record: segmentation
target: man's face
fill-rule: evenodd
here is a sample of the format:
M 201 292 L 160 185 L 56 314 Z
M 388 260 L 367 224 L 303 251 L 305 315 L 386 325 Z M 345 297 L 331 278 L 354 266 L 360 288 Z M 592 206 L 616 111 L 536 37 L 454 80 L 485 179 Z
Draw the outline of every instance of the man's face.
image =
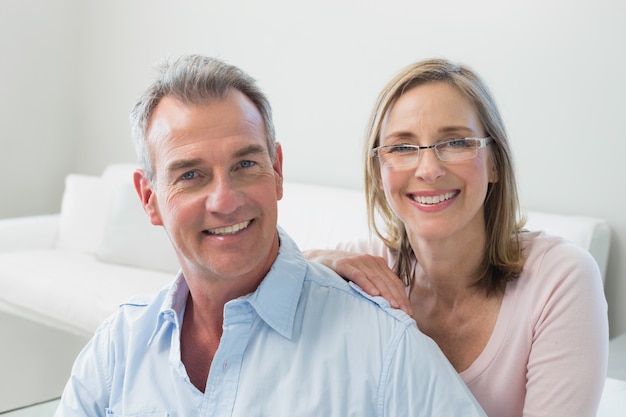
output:
M 185 275 L 214 280 L 231 280 L 235 278 L 261 279 L 268 271 L 278 253 L 277 218 L 277 201 L 282 198 L 282 152 L 278 144 L 276 159 L 272 162 L 267 145 L 264 122 L 256 106 L 241 92 L 234 90 L 226 98 L 199 105 L 186 105 L 171 97 L 164 97 L 156 108 L 150 120 L 147 136 L 152 155 L 155 180 L 151 185 L 141 172 L 136 173 L 135 184 L 153 224 L 164 226 L 174 246 Z

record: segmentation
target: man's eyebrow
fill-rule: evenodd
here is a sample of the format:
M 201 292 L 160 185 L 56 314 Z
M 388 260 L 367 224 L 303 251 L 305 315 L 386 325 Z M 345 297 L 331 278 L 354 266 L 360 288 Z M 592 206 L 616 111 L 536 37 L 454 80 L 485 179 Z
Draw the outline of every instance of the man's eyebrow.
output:
M 246 146 L 236 151 L 233 155 L 235 158 L 239 158 L 254 154 L 261 154 L 266 152 L 266 148 L 263 146 L 256 144 L 253 144 Z
M 177 160 L 169 164 L 166 171 L 169 172 L 174 172 L 185 169 L 196 167 L 202 163 L 202 159 L 198 158 L 194 158 L 192 159 Z

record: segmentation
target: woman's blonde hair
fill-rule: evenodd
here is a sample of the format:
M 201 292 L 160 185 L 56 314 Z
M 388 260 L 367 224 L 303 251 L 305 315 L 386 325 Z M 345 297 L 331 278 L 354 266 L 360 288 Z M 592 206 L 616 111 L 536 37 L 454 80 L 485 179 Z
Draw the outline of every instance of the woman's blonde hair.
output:
M 507 282 L 518 277 L 523 267 L 524 261 L 518 235 L 524 224 L 524 220 L 520 218 L 519 203 L 512 156 L 503 121 L 489 89 L 479 76 L 469 67 L 441 59 L 430 59 L 411 64 L 398 73 L 383 89 L 379 95 L 367 127 L 364 151 L 365 163 L 365 188 L 369 226 L 397 256 L 395 271 L 406 285 L 412 285 L 415 259 L 404 225 L 391 209 L 382 190 L 380 166 L 377 159 L 371 156 L 371 150 L 380 145 L 381 126 L 386 115 L 398 97 L 414 87 L 428 83 L 443 82 L 455 88 L 472 103 L 486 132 L 493 140 L 490 146 L 498 181 L 490 184 L 484 203 L 484 211 L 486 231 L 486 245 L 481 274 L 475 284 L 489 294 L 502 291 Z M 378 216 L 382 224 L 375 220 Z

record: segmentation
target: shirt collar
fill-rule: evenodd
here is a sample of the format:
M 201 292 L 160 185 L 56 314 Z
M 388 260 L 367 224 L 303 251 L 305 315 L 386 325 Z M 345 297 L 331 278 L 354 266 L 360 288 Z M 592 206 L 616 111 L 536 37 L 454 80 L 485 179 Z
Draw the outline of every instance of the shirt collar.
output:
M 307 262 L 294 241 L 278 226 L 280 245 L 278 255 L 270 270 L 255 292 L 238 299 L 240 301 L 247 301 L 255 310 L 262 320 L 279 333 L 290 340 L 293 336 L 296 312 L 307 270 Z M 167 293 L 161 305 L 157 322 L 150 341 L 155 337 L 161 327 L 166 323 L 171 323 L 180 329 L 183 315 L 189 292 L 187 284 L 181 270 Z M 227 304 L 238 301 L 233 300 Z
M 306 260 L 295 243 L 282 229 L 278 227 L 280 246 L 278 255 L 268 274 L 263 280 L 255 292 L 246 297 L 247 301 L 256 311 L 260 318 L 276 331 L 288 339 L 292 339 L 297 308 L 301 294 L 307 270 Z
M 150 344 L 159 331 L 165 324 L 170 323 L 180 330 L 180 326 L 182 323 L 182 318 L 189 292 L 189 289 L 183 275 L 182 271 L 179 271 L 175 280 L 168 290 L 161 304 L 155 327 L 148 343 Z

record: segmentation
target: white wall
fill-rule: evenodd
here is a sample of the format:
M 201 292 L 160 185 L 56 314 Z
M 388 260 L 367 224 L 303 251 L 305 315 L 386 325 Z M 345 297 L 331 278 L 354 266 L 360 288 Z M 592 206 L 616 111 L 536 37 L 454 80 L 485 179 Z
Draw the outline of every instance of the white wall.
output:
M 109 162 L 134 161 L 126 118 L 135 96 L 152 78 L 152 66 L 166 56 L 195 52 L 217 56 L 243 68 L 256 77 L 273 102 L 278 135 L 284 147 L 286 176 L 293 180 L 361 187 L 360 143 L 365 122 L 378 90 L 401 67 L 416 60 L 437 55 L 468 63 L 485 76 L 500 104 L 515 150 L 523 207 L 607 218 L 614 232 L 606 285 L 612 336 L 626 330 L 626 202 L 621 193 L 625 176 L 618 168 L 626 162 L 626 140 L 621 127 L 626 118 L 626 48 L 626 3 L 620 0 L 531 0 L 514 4 L 491 0 L 432 2 L 409 0 L 373 1 L 351 0 L 322 0 L 306 3 L 283 0 L 254 1 L 240 0 L 223 1 L 113 0 L 104 2 L 73 0 L 11 0 L 13 17 L 2 17 L 0 52 L 11 57 L 16 68 L 0 68 L 1 88 L 10 87 L 9 99 L 1 98 L 0 131 L 0 186 L 12 203 L 0 205 L 0 217 L 20 212 L 54 211 L 58 206 L 61 170 L 97 173 Z M 24 74 L 30 72 L 33 53 L 56 51 L 46 66 L 70 94 L 58 98 L 59 86 L 39 79 L 34 87 L 43 88 L 43 94 L 33 93 L 33 85 Z M 31 14 L 33 8 L 45 9 L 35 23 Z M 16 35 L 26 39 L 18 44 L 5 38 Z M 36 140 L 42 151 L 22 143 Z M 63 150 L 50 158 L 52 144 Z M 15 154 L 5 154 L 5 147 L 17 147 Z M 0 3 L 0 14 L 4 15 L 5 3 Z M 47 108 L 53 114 L 40 114 Z
M 75 133 L 77 122 L 74 112 L 76 98 L 74 93 L 73 80 L 78 62 L 74 53 L 77 34 L 75 28 L 79 17 L 73 0 L 1 0 L 0 6 L 0 217 L 34 214 L 57 210 L 63 188 L 63 179 L 66 173 L 73 168 L 76 155 L 74 151 Z

